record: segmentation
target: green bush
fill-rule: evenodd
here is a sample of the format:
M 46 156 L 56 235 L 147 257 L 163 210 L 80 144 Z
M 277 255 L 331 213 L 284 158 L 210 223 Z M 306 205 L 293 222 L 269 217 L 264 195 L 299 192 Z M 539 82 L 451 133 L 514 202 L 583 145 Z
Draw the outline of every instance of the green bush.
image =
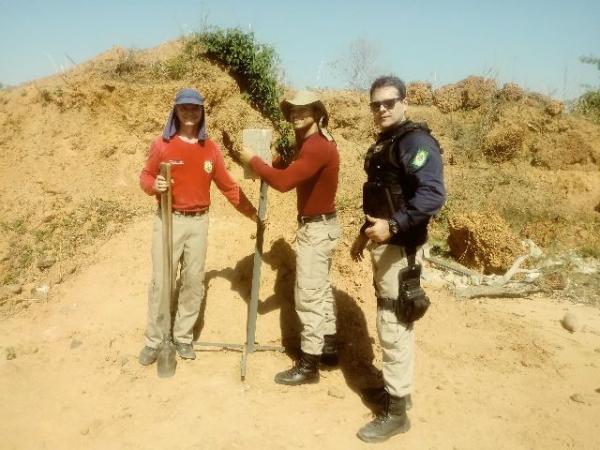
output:
M 574 107 L 575 111 L 580 113 L 589 119 L 597 123 L 600 123 L 600 90 L 590 90 L 579 97 L 576 102 Z
M 290 157 L 294 141 L 291 127 L 284 119 L 278 104 L 284 91 L 277 80 L 279 59 L 273 47 L 255 42 L 254 33 L 245 33 L 238 29 L 228 29 L 197 33 L 188 39 L 184 51 L 193 58 L 198 57 L 203 54 L 227 67 L 240 84 L 248 93 L 250 103 L 272 121 L 280 136 L 276 145 L 278 151 L 285 157 Z
M 596 123 L 600 123 L 600 88 L 594 88 L 590 86 L 587 86 L 588 90 L 575 101 L 573 109 Z M 600 58 L 597 57 L 593 56 L 584 56 L 580 57 L 580 62 L 587 64 L 595 65 L 600 72 Z

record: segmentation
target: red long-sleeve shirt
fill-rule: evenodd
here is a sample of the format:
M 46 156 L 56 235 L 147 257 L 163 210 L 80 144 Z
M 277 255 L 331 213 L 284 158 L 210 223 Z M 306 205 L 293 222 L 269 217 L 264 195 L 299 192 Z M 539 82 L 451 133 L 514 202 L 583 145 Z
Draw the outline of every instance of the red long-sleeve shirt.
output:
M 168 142 L 159 137 L 152 142 L 148 158 L 140 176 L 140 184 L 143 190 L 149 195 L 157 195 L 154 186 L 155 178 L 160 174 L 160 162 L 171 162 L 171 169 L 173 205 L 173 210 L 190 211 L 197 211 L 207 208 L 210 204 L 210 184 L 214 180 L 218 188 L 235 208 L 246 216 L 250 216 L 255 212 L 255 208 L 248 200 L 239 186 L 231 177 L 225 167 L 223 157 L 217 144 L 208 139 L 194 144 L 186 142 L 176 136 Z
M 281 169 L 270 167 L 258 156 L 253 157 L 250 162 L 251 168 L 272 187 L 281 192 L 286 192 L 296 187 L 298 215 L 308 216 L 335 212 L 335 197 L 338 183 L 339 165 L 339 155 L 335 143 L 328 140 L 317 132 L 305 139 L 300 149 L 297 159 L 290 164 L 287 168 Z

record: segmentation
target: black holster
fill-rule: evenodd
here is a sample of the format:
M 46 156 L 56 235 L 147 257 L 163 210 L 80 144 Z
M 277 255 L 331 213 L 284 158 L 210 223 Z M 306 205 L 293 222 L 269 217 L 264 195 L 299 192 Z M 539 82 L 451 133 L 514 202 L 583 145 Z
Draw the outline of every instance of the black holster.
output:
M 409 266 L 399 272 L 399 295 L 398 299 L 395 303 L 395 312 L 398 319 L 406 323 L 411 323 L 423 317 L 430 305 L 430 301 L 425 292 L 420 285 L 420 277 L 422 269 L 421 265 L 415 263 L 414 253 L 408 256 Z

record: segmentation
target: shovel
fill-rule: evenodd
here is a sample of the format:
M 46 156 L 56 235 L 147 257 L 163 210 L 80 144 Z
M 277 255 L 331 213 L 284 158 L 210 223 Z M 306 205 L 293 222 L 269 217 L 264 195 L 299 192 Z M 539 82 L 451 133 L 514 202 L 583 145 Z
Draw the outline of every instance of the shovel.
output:
M 171 334 L 171 312 L 170 314 L 172 291 L 173 262 L 172 251 L 173 245 L 172 212 L 171 171 L 171 164 L 167 163 L 160 163 L 160 173 L 167 180 L 168 189 L 161 194 L 162 243 L 163 255 L 163 281 L 162 286 L 158 321 L 162 331 L 162 342 L 159 347 L 157 362 L 157 373 L 160 378 L 172 377 L 175 373 L 176 365 L 175 347 L 172 341 Z

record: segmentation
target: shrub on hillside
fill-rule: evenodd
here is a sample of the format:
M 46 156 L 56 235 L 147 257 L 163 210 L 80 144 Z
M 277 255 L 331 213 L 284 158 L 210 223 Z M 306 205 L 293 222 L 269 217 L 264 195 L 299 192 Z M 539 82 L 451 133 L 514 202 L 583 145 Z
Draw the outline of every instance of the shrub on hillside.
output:
M 138 54 L 139 52 L 133 49 L 120 49 L 118 55 L 118 59 L 116 64 L 114 70 L 117 75 L 121 77 L 134 73 L 140 70 L 144 65 L 139 61 Z
M 496 85 L 494 80 L 475 76 L 471 76 L 457 83 L 445 86 L 439 89 L 434 92 L 434 103 L 440 111 L 446 113 L 461 110 L 475 109 L 487 104 L 495 97 L 496 91 Z
M 545 108 L 544 109 L 546 113 L 552 117 L 558 116 L 562 113 L 564 108 L 564 104 L 560 101 L 550 99 L 546 104 Z
M 194 56 L 203 51 L 205 55 L 226 66 L 244 89 L 248 92 L 251 104 L 272 121 L 280 135 L 277 145 L 278 150 L 285 156 L 290 154 L 293 140 L 290 126 L 283 118 L 279 105 L 283 90 L 277 80 L 279 63 L 279 59 L 273 47 L 256 42 L 253 33 L 246 33 L 238 29 L 229 29 L 199 33 L 191 37 L 186 44 L 185 51 L 188 55 Z
M 496 95 L 496 84 L 494 80 L 475 76 L 471 76 L 460 82 L 463 92 L 463 109 L 474 109 L 484 105 L 490 101 Z
M 483 143 L 483 152 L 487 159 L 493 162 L 504 162 L 513 159 L 521 150 L 524 138 L 524 130 L 519 126 L 511 124 L 508 125 L 498 124 L 485 136 Z
M 498 91 L 498 95 L 501 100 L 510 102 L 514 102 L 518 101 L 522 99 L 524 95 L 524 91 L 518 84 L 514 83 L 507 83 Z
M 600 124 L 600 89 L 598 90 L 591 90 L 585 93 L 578 98 L 574 106 L 574 111 L 580 113 L 589 119 L 595 122 Z
M 412 82 L 407 85 L 407 97 L 409 104 L 414 105 L 424 105 L 428 106 L 433 104 L 433 95 L 432 88 L 430 83 L 422 82 Z
M 535 108 L 540 109 L 552 117 L 554 117 L 562 113 L 564 106 L 562 102 L 553 99 L 545 95 L 533 92 L 526 94 L 526 104 Z
M 433 99 L 434 104 L 441 112 L 446 113 L 457 111 L 461 109 L 463 105 L 463 99 L 462 88 L 455 84 L 441 87 L 434 92 Z

